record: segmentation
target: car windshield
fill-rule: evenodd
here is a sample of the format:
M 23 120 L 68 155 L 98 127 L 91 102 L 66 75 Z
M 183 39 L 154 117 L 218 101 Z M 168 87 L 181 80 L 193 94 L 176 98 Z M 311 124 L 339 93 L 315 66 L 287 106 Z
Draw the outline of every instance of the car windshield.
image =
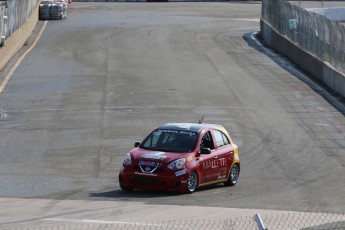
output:
M 196 132 L 187 131 L 181 130 L 161 129 L 157 129 L 150 134 L 144 141 L 140 146 L 141 148 L 149 150 L 169 152 L 178 152 L 180 153 L 191 152 L 194 150 L 198 136 Z

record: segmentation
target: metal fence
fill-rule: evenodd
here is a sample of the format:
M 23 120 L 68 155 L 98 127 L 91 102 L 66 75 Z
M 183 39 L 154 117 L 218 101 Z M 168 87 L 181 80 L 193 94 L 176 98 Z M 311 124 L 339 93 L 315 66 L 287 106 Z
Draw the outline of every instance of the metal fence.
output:
M 326 230 L 345 229 L 345 217 L 343 214 L 321 213 L 299 213 L 288 213 L 273 215 L 263 216 L 262 219 L 264 224 L 267 229 L 284 230 Z
M 2 1 L 0 0 L 0 37 L 2 38 L 0 41 L 0 46 L 3 46 L 4 40 L 8 37 L 24 24 L 31 15 L 33 11 L 40 1 L 41 0 L 12 0 Z
M 262 224 L 259 224 L 255 217 L 251 216 L 242 216 L 221 220 L 215 220 L 205 219 L 207 216 L 203 219 L 198 220 L 194 219 L 190 220 L 186 219 L 178 220 L 147 222 L 129 222 L 102 220 L 98 220 L 84 219 L 80 220 L 71 218 L 69 219 L 64 218 L 42 219 L 44 223 L 37 221 L 28 223 L 20 222 L 21 226 L 17 226 L 13 223 L 8 228 L 0 225 L 0 229 L 23 230 L 53 230 L 57 229 L 62 230 L 73 230 L 80 229 L 87 230 L 96 229 L 101 230 L 105 229 L 128 230 L 274 230 L 326 230 L 345 229 L 345 215 L 337 213 L 314 213 L 292 212 L 275 212 L 278 214 L 264 214 L 261 216 Z
M 345 72 L 345 29 L 344 25 L 326 18 L 325 16 L 315 13 L 306 10 L 285 0 L 262 0 L 262 19 L 268 23 L 282 35 L 287 37 L 291 41 L 300 47 L 323 61 L 328 62 L 336 69 L 342 72 Z
M 0 48 L 3 45 L 6 37 L 7 29 L 6 23 L 7 23 L 6 6 L 6 2 L 1 2 L 0 0 Z

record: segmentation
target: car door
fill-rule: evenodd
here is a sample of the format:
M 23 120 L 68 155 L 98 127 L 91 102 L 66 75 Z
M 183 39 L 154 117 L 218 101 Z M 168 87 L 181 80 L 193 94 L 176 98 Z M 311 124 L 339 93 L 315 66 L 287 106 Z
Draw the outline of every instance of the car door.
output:
M 214 139 L 215 146 L 214 155 L 213 159 L 214 159 L 215 170 L 214 173 L 217 174 L 213 177 L 215 181 L 219 180 L 223 180 L 227 178 L 229 173 L 230 168 L 233 160 L 233 149 L 228 138 L 227 137 L 224 133 L 218 130 L 212 130 L 212 134 Z
M 218 175 L 217 163 L 217 159 L 218 157 L 215 150 L 213 137 L 211 132 L 210 130 L 206 132 L 205 132 L 202 137 L 200 143 L 199 149 L 204 148 L 208 148 L 212 151 L 211 152 L 210 154 L 202 154 L 199 156 L 198 163 L 198 170 L 200 174 L 200 184 L 205 184 L 210 182 L 215 181 Z

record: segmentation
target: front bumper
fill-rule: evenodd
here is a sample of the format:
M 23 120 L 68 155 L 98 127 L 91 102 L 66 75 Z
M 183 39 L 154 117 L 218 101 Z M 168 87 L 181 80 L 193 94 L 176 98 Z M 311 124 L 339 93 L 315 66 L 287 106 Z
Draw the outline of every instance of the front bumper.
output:
M 185 192 L 187 187 L 188 175 L 187 170 L 180 170 L 176 172 L 174 171 L 162 173 L 144 173 L 137 171 L 123 168 L 119 175 L 119 182 L 121 187 L 141 189 L 148 190 L 153 190 L 173 192 Z

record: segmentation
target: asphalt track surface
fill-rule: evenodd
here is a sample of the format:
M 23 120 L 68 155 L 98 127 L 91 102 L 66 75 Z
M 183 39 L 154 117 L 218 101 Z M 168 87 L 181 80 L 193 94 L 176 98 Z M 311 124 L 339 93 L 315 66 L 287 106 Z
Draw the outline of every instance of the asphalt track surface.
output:
M 6 198 L 51 199 L 50 207 L 61 201 L 74 200 L 87 201 L 140 202 L 150 205 L 173 205 L 320 212 L 344 212 L 345 202 L 345 132 L 344 103 L 331 93 L 309 80 L 307 76 L 295 70 L 295 66 L 283 57 L 257 45 L 250 34 L 259 30 L 260 2 L 214 3 L 72 3 L 66 20 L 49 22 L 37 45 L 17 68 L 0 98 L 1 115 L 0 120 L 0 197 Z M 192 194 L 171 194 L 136 190 L 129 193 L 120 190 L 117 177 L 124 156 L 137 140 L 142 140 L 153 128 L 168 122 L 197 122 L 204 115 L 204 122 L 221 124 L 229 130 L 235 143 L 240 147 L 241 173 L 238 184 L 234 187 L 226 188 L 220 185 L 203 188 Z

